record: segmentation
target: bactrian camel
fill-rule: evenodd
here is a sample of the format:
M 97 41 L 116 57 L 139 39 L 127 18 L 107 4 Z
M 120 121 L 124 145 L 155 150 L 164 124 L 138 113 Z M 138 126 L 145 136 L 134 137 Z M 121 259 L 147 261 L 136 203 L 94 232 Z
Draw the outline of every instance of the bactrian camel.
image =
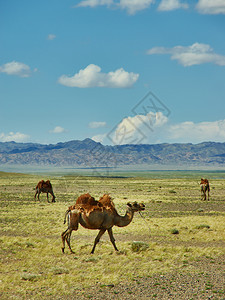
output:
M 125 216 L 120 216 L 117 212 L 113 203 L 110 196 L 106 194 L 97 201 L 92 197 L 88 193 L 80 196 L 77 200 L 75 205 L 68 208 L 66 212 L 64 223 L 67 217 L 68 221 L 68 228 L 61 234 L 62 240 L 62 251 L 64 254 L 65 244 L 65 240 L 72 254 L 74 253 L 70 246 L 70 242 L 71 234 L 73 230 L 78 230 L 79 223 L 86 229 L 98 229 L 99 232 L 95 239 L 93 247 L 91 253 L 93 254 L 96 246 L 103 234 L 107 231 L 109 235 L 111 243 L 113 244 L 115 250 L 118 251 L 113 235 L 112 228 L 114 225 L 119 227 L 123 227 L 129 225 L 133 218 L 135 212 L 145 210 L 145 205 L 142 203 L 132 202 L 134 203 L 127 203 L 127 210 Z
M 34 198 L 35 200 L 37 195 L 38 195 L 38 201 L 39 199 L 40 201 L 39 196 L 41 192 L 43 193 L 47 193 L 47 200 L 49 203 L 48 194 L 48 193 L 52 195 L 52 202 L 56 202 L 55 199 L 55 194 L 54 196 L 52 185 L 49 180 L 46 181 L 42 180 L 39 182 L 38 183 L 36 187 L 36 192 Z
M 202 200 L 206 200 L 207 199 L 207 195 L 206 192 L 208 192 L 208 199 L 209 201 L 209 194 L 210 190 L 209 181 L 207 179 L 201 178 L 200 186 L 201 192 L 201 196 L 202 196 L 201 198 Z

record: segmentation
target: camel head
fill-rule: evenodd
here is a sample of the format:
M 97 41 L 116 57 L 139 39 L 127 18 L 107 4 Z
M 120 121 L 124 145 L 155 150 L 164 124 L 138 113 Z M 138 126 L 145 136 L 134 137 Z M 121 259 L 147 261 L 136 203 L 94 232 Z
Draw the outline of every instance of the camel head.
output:
M 136 201 L 134 202 L 129 202 L 127 203 L 128 207 L 129 207 L 131 208 L 133 212 L 141 211 L 145 210 L 145 205 L 142 203 L 137 203 Z

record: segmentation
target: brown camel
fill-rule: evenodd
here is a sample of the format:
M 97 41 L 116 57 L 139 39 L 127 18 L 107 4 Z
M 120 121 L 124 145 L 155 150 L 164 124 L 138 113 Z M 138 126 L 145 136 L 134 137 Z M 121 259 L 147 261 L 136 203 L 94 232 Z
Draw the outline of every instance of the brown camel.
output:
M 200 186 L 201 192 L 201 197 L 202 195 L 201 199 L 204 200 L 206 200 L 207 198 L 206 192 L 208 192 L 208 199 L 209 201 L 209 194 L 210 190 L 209 181 L 207 179 L 201 178 Z
M 40 201 L 39 196 L 41 192 L 43 193 L 47 193 L 47 200 L 49 203 L 48 194 L 49 192 L 52 196 L 52 202 L 56 202 L 55 199 L 55 195 L 54 195 L 52 186 L 49 180 L 46 181 L 42 180 L 39 182 L 38 183 L 36 187 L 36 192 L 34 198 L 35 200 L 37 195 L 38 195 L 38 201 L 39 199 Z
M 114 225 L 119 227 L 123 227 L 129 225 L 133 218 L 134 212 L 141 211 L 145 210 L 145 205 L 142 203 L 132 202 L 134 203 L 127 203 L 127 210 L 125 216 L 120 216 L 117 212 L 113 203 L 109 195 L 105 195 L 101 197 L 99 201 L 94 200 L 97 204 L 90 204 L 94 199 L 89 194 L 85 194 L 80 196 L 77 200 L 77 203 L 69 208 L 66 213 L 66 217 L 68 214 L 68 226 L 67 230 L 62 233 L 62 251 L 64 254 L 65 244 L 65 240 L 72 254 L 73 252 L 71 248 L 70 243 L 71 234 L 73 230 L 78 230 L 79 222 L 84 228 L 91 229 L 98 229 L 99 232 L 95 239 L 93 247 L 91 253 L 93 254 L 96 246 L 103 234 L 107 231 L 109 235 L 111 243 L 112 243 L 116 251 L 118 251 L 115 242 L 113 235 L 112 228 Z M 82 204 L 81 199 L 82 197 L 86 199 Z M 92 199 L 90 201 L 90 196 Z

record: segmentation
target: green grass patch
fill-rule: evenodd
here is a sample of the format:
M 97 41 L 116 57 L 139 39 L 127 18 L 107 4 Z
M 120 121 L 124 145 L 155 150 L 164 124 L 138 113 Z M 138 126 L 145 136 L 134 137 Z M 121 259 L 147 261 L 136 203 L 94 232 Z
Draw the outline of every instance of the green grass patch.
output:
M 174 234 L 179 234 L 179 230 L 175 228 L 173 228 L 172 230 L 171 228 L 171 233 Z
M 196 229 L 208 229 L 211 227 L 209 225 L 205 224 L 201 224 L 197 226 L 196 225 Z

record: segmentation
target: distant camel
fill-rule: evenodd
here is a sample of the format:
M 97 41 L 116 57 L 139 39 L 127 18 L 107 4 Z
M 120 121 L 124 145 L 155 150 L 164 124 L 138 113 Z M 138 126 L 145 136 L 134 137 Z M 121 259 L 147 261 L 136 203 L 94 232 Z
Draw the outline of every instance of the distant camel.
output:
M 65 244 L 65 240 L 72 254 L 73 252 L 71 248 L 70 243 L 71 234 L 73 230 L 78 230 L 79 222 L 84 228 L 91 229 L 99 229 L 99 232 L 96 238 L 95 237 L 94 245 L 91 252 L 93 254 L 96 246 L 102 236 L 107 229 L 111 241 L 116 251 L 118 251 L 115 242 L 113 235 L 112 228 L 114 225 L 119 227 L 123 227 L 129 225 L 133 218 L 134 212 L 141 211 L 145 210 L 145 205 L 142 203 L 132 202 L 134 203 L 127 203 L 127 210 L 125 216 L 120 216 L 117 212 L 113 203 L 110 196 L 106 194 L 97 201 L 92 197 L 88 194 L 84 194 L 79 197 L 75 205 L 70 207 L 69 208 L 66 213 L 66 216 L 68 216 L 68 226 L 67 230 L 62 233 L 62 251 L 64 254 Z
M 206 200 L 207 198 L 206 192 L 208 192 L 208 201 L 209 199 L 209 194 L 210 190 L 209 181 L 207 179 L 201 178 L 200 186 L 201 192 L 201 198 L 202 200 Z
M 49 180 L 46 181 L 42 180 L 37 184 L 36 188 L 36 192 L 34 198 L 35 199 L 36 199 L 36 195 L 38 195 L 38 201 L 39 199 L 40 201 L 39 196 L 41 192 L 43 193 L 47 193 L 47 200 L 49 203 L 48 194 L 49 192 L 52 196 L 52 202 L 56 202 L 55 199 L 55 195 L 54 195 L 52 186 Z

